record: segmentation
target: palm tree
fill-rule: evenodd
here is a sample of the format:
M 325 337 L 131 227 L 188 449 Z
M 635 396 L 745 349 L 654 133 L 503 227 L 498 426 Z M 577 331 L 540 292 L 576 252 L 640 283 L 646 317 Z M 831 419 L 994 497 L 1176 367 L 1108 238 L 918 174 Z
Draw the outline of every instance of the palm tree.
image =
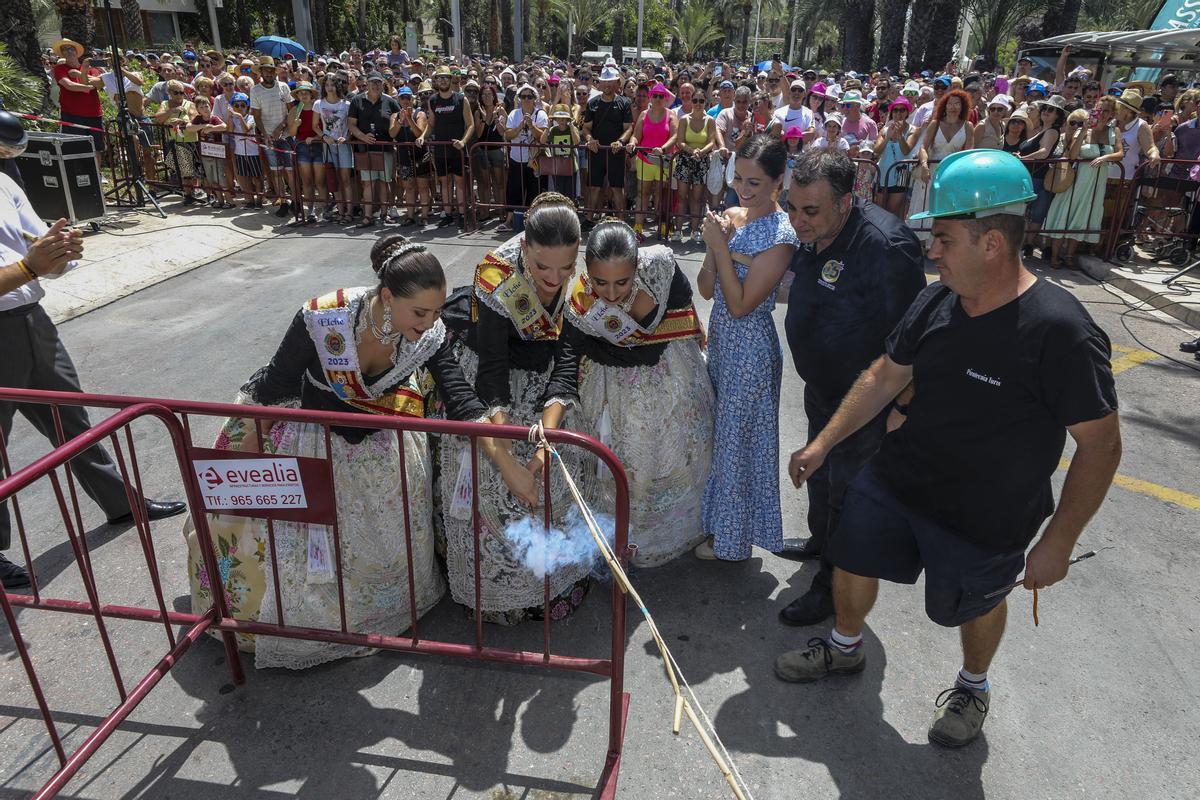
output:
M 624 4 L 623 0 L 618 0 L 614 13 L 615 13 L 612 32 L 612 50 L 618 64 L 623 63 L 624 56 L 623 51 L 625 43 L 625 23 Z
M 941 69 L 953 57 L 953 49 L 958 37 L 963 0 L 938 0 L 933 15 L 929 38 L 925 52 L 924 59 L 931 69 Z
M 674 49 L 676 42 L 686 61 L 692 61 L 705 47 L 722 39 L 724 34 L 716 24 L 712 11 L 699 0 L 687 0 L 683 7 L 682 12 L 676 15 L 670 27 Z
M 741 55 L 741 61 L 746 62 L 748 55 L 748 41 L 751 22 L 752 7 L 752 3 L 747 0 L 743 5 L 743 19 L 742 32 Z
M 905 23 L 910 0 L 879 0 L 880 41 L 878 61 L 879 65 L 898 71 L 901 65 L 900 58 L 904 43 Z
M 997 49 L 1003 40 L 1010 36 L 1022 19 L 1036 12 L 1041 5 L 1042 0 L 967 0 L 965 6 L 969 26 L 978 43 L 977 48 L 979 55 L 986 60 L 987 68 L 991 69 L 995 63 Z
M 550 15 L 560 22 L 565 30 L 568 25 L 573 25 L 572 51 L 569 55 L 572 61 L 577 54 L 585 49 L 580 44 L 581 40 L 593 41 L 592 34 L 598 30 L 609 13 L 607 8 L 594 0 L 550 0 L 549 7 Z
M 914 0 L 908 34 L 906 54 L 906 70 L 912 74 L 926 68 L 925 53 L 929 40 L 933 14 L 939 0 Z
M 873 42 L 873 23 L 875 7 L 875 0 L 845 0 L 842 9 L 842 17 L 844 37 L 842 68 L 846 70 L 871 70 L 874 47 Z
M 30 0 L 11 0 L 6 7 L 6 23 L 0 36 L 0 53 L 11 66 L 23 74 L 19 77 L 14 74 L 11 80 L 0 81 L 4 86 L 6 94 L 27 83 L 32 86 L 38 90 L 22 98 L 14 95 L 12 109 L 37 114 L 44 112 L 48 108 L 49 96 L 49 84 L 42 66 L 38 35 L 37 15 Z M 28 101 L 28 105 L 17 106 L 22 99 Z
M 145 37 L 142 22 L 140 4 L 138 0 L 121 0 L 121 10 L 125 34 L 125 47 L 143 46 Z
M 61 21 L 61 30 L 63 37 L 76 41 L 87 47 L 95 45 L 95 20 L 92 13 L 90 0 L 55 0 Z

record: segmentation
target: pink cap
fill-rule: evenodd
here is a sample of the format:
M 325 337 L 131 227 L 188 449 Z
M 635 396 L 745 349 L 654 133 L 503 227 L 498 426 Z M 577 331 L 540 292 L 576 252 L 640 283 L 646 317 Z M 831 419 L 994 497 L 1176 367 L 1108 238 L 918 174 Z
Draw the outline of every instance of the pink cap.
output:
M 670 91 L 660 82 L 656 82 L 651 88 L 649 92 L 651 96 L 658 94 L 663 96 L 670 97 L 671 95 Z
M 803 130 L 798 126 L 793 125 L 785 131 L 782 138 L 786 140 L 789 139 L 799 139 L 803 137 Z
M 911 102 L 905 97 L 901 96 L 892 101 L 888 108 L 889 112 L 898 108 L 905 108 L 911 113 L 913 109 Z
M 562 81 L 557 74 L 551 74 L 547 80 L 548 85 L 554 85 L 558 84 Z

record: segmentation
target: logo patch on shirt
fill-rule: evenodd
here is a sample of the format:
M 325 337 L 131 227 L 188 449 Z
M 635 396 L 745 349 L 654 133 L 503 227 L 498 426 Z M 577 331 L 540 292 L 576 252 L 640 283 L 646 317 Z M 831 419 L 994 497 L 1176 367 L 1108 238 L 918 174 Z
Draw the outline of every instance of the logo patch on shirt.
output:
M 822 268 L 818 282 L 821 285 L 832 290 L 836 289 L 835 285 L 839 278 L 845 267 L 842 262 L 834 260 L 828 260 Z
M 1002 384 L 1000 380 L 976 371 L 971 368 L 966 368 L 966 375 L 974 379 L 992 386 L 1001 386 Z

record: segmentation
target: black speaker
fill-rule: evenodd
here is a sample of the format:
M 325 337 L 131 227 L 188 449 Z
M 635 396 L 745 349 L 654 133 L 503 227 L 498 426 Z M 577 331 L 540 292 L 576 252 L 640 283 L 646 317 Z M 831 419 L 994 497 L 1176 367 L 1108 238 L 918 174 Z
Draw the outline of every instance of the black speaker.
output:
M 104 197 L 95 156 L 94 141 L 90 136 L 69 134 L 30 132 L 28 146 L 24 154 L 16 159 L 28 199 L 39 216 L 49 222 L 65 217 L 73 225 L 95 221 L 105 217 Z

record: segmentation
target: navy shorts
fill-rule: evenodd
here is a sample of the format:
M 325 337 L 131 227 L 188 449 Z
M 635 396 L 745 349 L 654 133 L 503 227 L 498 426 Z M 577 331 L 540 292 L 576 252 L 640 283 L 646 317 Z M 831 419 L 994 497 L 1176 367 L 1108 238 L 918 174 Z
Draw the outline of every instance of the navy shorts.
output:
M 998 553 L 981 548 L 939 523 L 905 506 L 878 477 L 869 464 L 857 475 L 848 488 L 839 524 L 826 549 L 826 555 L 834 566 L 852 574 L 914 585 L 921 572 L 925 572 L 926 613 L 933 622 L 948 627 L 955 627 L 988 613 L 1006 597 L 1007 591 L 990 598 L 984 596 L 1014 582 L 1024 572 L 1025 550 Z

